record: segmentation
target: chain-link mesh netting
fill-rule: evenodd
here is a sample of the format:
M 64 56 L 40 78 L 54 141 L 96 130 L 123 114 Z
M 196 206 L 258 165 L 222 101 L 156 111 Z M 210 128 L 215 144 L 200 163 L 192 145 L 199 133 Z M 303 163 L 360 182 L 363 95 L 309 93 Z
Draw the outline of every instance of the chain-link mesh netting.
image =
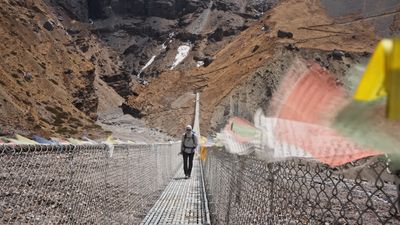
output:
M 399 205 L 398 190 L 395 185 L 397 177 L 391 171 L 384 158 L 375 157 L 361 160 L 338 167 L 332 168 L 314 161 L 298 159 L 289 159 L 285 161 L 269 163 L 250 156 L 239 156 L 228 153 L 220 149 L 211 149 L 204 164 L 206 187 L 209 197 L 213 224 L 321 224 L 325 225 L 358 224 L 400 224 L 400 213 L 395 205 Z
M 176 155 L 179 151 L 180 143 L 170 144 L 134 145 L 115 145 L 113 149 L 105 145 L 76 145 L 54 146 L 48 145 L 14 146 L 0 145 L 0 224 L 139 224 L 154 203 L 165 186 L 177 170 L 182 159 Z

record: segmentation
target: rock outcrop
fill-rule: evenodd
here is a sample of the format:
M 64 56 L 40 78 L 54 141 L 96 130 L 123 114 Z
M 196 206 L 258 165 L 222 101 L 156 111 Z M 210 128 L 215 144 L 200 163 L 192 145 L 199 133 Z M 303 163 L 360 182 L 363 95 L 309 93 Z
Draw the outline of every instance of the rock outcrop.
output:
M 107 75 L 105 75 L 101 76 L 102 81 L 103 80 L 117 92 L 120 96 L 125 97 L 132 95 L 132 91 L 129 84 L 131 83 L 131 75 L 123 72 L 121 74 Z

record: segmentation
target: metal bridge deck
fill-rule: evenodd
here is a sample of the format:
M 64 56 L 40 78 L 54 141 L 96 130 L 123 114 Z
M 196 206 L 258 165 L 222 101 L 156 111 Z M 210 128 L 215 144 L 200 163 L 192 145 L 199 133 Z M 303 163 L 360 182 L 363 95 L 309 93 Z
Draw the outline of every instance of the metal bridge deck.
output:
M 172 181 L 171 181 L 163 192 L 158 200 L 142 222 L 141 225 L 166 224 L 183 224 L 187 225 L 194 224 L 209 224 L 209 218 L 207 202 L 205 195 L 201 167 L 198 159 L 194 159 L 193 164 L 192 177 L 188 179 L 184 179 L 183 169 L 179 169 Z

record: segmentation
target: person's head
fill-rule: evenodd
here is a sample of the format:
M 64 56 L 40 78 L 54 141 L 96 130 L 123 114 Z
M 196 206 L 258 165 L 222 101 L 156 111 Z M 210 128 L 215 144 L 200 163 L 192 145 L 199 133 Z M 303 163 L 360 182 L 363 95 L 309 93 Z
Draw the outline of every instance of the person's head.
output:
M 192 126 L 191 125 L 187 125 L 185 129 L 186 133 L 191 133 L 192 131 Z

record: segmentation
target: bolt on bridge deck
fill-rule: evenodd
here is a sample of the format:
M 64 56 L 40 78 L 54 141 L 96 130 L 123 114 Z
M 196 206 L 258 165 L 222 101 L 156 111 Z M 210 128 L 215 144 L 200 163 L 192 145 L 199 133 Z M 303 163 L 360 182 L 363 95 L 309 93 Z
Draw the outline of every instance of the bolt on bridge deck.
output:
M 195 159 L 193 163 L 192 177 L 188 179 L 184 179 L 183 169 L 179 170 L 163 192 L 158 200 L 141 223 L 142 225 L 165 224 L 183 224 L 187 225 L 194 224 L 210 224 L 207 199 L 205 195 L 203 179 L 201 166 L 199 160 Z

